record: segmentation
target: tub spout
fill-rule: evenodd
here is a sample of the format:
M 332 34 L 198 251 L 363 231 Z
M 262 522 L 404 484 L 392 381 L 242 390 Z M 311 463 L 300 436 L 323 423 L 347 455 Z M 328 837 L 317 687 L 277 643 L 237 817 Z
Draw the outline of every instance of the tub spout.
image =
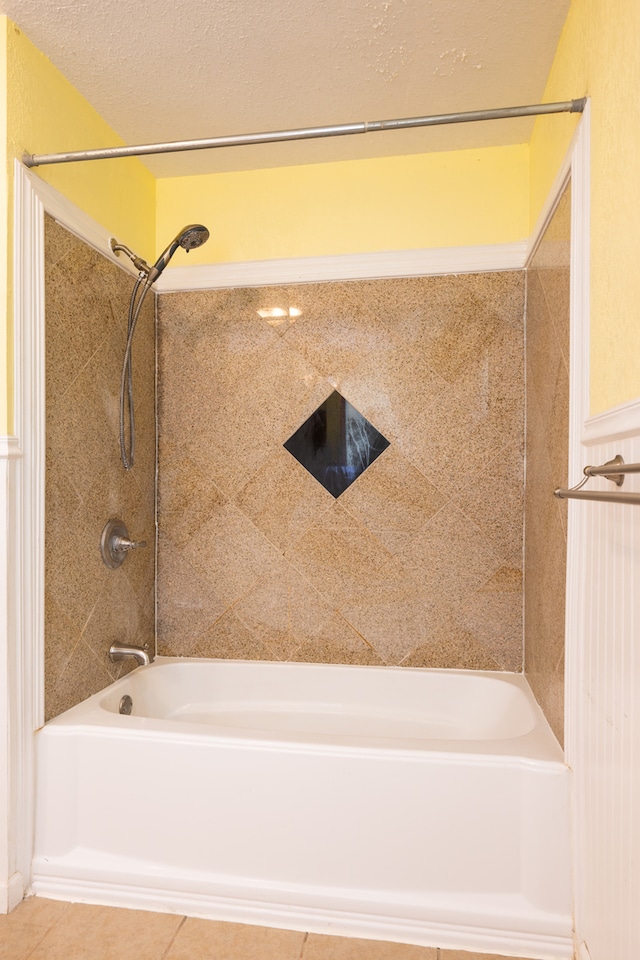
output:
M 111 645 L 109 652 L 109 657 L 112 662 L 116 662 L 131 658 L 135 659 L 138 665 L 147 665 L 152 662 L 153 657 L 148 652 L 148 645 L 140 646 L 120 643 Z

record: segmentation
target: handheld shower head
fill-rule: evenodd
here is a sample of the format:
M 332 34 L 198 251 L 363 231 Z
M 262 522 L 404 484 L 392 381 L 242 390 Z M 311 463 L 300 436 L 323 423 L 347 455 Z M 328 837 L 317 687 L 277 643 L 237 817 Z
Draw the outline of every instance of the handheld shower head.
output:
M 133 467 L 135 438 L 131 354 L 132 340 L 143 302 L 153 283 L 160 275 L 180 245 L 188 252 L 205 243 L 209 236 L 209 230 L 201 224 L 191 224 L 184 227 L 164 251 L 152 267 L 113 237 L 109 242 L 110 249 L 118 256 L 122 251 L 130 258 L 139 273 L 130 301 L 127 329 L 127 339 L 121 380 L 120 399 L 120 447 L 122 463 L 126 471 Z M 129 416 L 129 442 L 128 447 L 125 436 L 125 408 L 128 402 Z
M 210 235 L 208 229 L 204 226 L 200 224 L 192 224 L 185 227 L 179 235 L 179 243 L 187 252 L 200 246 L 206 242 Z
M 147 283 L 152 284 L 163 271 L 178 248 L 181 247 L 187 252 L 200 246 L 206 242 L 209 237 L 209 232 L 207 228 L 200 224 L 191 224 L 184 227 L 165 249 L 149 272 Z

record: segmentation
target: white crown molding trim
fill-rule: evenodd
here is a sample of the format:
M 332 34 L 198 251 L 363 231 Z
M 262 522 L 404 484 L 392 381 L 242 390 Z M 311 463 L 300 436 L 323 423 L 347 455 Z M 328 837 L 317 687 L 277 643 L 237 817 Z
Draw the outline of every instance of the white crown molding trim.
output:
M 523 240 L 502 244 L 389 251 L 319 257 L 307 257 L 186 266 L 169 266 L 153 285 L 157 293 L 236 287 L 248 287 L 328 281 L 396 278 L 524 269 L 530 242 Z M 138 273 L 129 260 L 115 255 L 109 245 L 111 234 L 82 210 L 31 171 L 18 164 L 48 214 L 111 261 L 136 277 Z
M 640 398 L 608 410 L 588 418 L 584 423 L 582 435 L 582 443 L 588 446 L 627 438 L 640 435 Z
M 79 238 L 93 247 L 110 261 L 134 276 L 138 276 L 138 272 L 127 257 L 120 257 L 113 253 L 109 244 L 112 234 L 90 216 L 34 173 L 15 160 L 22 179 L 28 181 L 33 192 L 37 196 L 45 211 L 63 226 Z
M 348 280 L 395 278 L 524 269 L 528 245 L 526 240 L 507 244 L 378 252 L 335 256 L 297 258 L 188 266 L 169 267 L 157 280 L 155 286 L 158 293 L 238 287 L 249 287 Z

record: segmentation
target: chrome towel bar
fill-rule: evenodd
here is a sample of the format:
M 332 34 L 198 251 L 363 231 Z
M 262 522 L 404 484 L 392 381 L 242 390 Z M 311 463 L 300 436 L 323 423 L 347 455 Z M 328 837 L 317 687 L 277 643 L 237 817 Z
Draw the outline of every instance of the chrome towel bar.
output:
M 640 504 L 640 493 L 618 493 L 614 491 L 599 491 L 581 490 L 591 477 L 602 476 L 614 483 L 619 487 L 624 483 L 625 473 L 640 473 L 640 463 L 625 464 L 622 456 L 617 455 L 613 459 L 600 466 L 585 466 L 584 471 L 585 477 L 576 485 L 570 489 L 559 488 L 554 491 L 554 495 L 560 499 L 582 499 L 633 504 Z

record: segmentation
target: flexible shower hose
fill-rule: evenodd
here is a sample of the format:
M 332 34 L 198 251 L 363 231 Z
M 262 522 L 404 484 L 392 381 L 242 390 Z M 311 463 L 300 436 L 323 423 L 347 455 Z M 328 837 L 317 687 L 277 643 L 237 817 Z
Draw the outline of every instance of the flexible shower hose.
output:
M 119 425 L 120 435 L 119 439 L 121 459 L 125 470 L 130 470 L 134 465 L 135 442 L 134 407 L 131 348 L 135 330 L 143 303 L 151 284 L 147 283 L 147 274 L 141 273 L 136 282 L 131 296 L 128 315 L 127 339 L 121 379 L 120 398 Z M 125 432 L 125 404 L 128 408 L 129 416 L 129 446 L 127 451 Z M 140 288 L 144 284 L 142 291 L 136 303 L 136 298 Z

